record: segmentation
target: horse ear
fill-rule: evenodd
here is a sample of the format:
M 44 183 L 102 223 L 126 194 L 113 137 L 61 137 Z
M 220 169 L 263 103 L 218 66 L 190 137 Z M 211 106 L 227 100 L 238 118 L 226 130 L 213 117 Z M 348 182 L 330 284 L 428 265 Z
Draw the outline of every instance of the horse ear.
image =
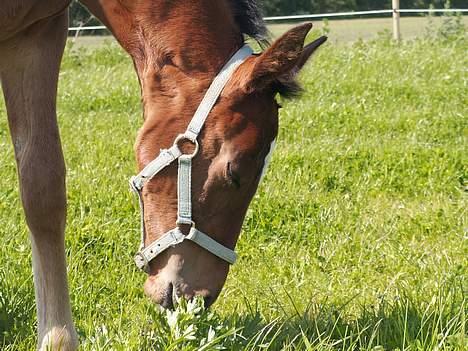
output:
M 305 38 L 312 27 L 312 23 L 306 23 L 295 27 L 285 33 L 270 46 L 267 50 L 257 57 L 244 86 L 245 91 L 249 93 L 254 91 L 263 89 L 271 83 L 282 76 L 296 74 L 304 65 L 312 54 L 327 38 L 322 37 L 303 48 Z
M 304 47 L 300 56 L 297 61 L 295 65 L 295 71 L 292 73 L 297 73 L 306 64 L 308 60 L 311 56 L 316 50 L 317 48 L 327 41 L 328 38 L 326 36 L 322 36 L 320 37 Z

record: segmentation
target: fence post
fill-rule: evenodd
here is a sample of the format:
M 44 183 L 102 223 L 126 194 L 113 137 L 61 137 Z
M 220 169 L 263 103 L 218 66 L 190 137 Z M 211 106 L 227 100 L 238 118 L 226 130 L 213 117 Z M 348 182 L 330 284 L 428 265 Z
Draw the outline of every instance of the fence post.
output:
M 392 0 L 393 20 L 393 34 L 394 40 L 398 41 L 401 39 L 400 28 L 400 15 L 399 11 L 400 7 L 399 4 L 399 0 Z

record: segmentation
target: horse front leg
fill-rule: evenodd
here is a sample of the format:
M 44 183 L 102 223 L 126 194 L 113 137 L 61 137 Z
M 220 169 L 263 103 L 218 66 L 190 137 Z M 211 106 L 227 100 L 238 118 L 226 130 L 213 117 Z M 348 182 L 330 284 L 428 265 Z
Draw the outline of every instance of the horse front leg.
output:
M 40 21 L 5 43 L 1 43 L 0 73 L 6 104 L 11 135 L 15 151 L 22 201 L 30 234 L 32 246 L 32 256 L 38 323 L 38 349 L 43 350 L 75 350 L 78 346 L 77 337 L 72 319 L 69 298 L 64 241 L 64 233 L 66 212 L 65 169 L 56 117 L 56 96 L 59 67 L 66 37 L 68 20 L 66 12 L 57 16 Z

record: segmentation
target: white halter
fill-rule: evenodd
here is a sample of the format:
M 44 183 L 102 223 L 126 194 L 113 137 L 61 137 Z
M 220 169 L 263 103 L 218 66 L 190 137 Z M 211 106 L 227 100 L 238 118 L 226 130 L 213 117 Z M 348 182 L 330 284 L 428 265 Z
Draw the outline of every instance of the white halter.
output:
M 235 263 L 237 256 L 235 252 L 219 243 L 204 233 L 198 230 L 192 218 L 191 207 L 191 165 L 192 159 L 198 152 L 199 147 L 197 138 L 210 112 L 228 81 L 238 66 L 254 52 L 247 44 L 240 48 L 224 66 L 211 84 L 196 111 L 187 129 L 184 133 L 177 136 L 172 146 L 168 149 L 161 150 L 159 155 L 152 161 L 137 175 L 130 179 L 131 189 L 138 194 L 141 214 L 141 246 L 134 259 L 138 268 L 148 272 L 150 261 L 165 250 L 186 240 L 190 240 L 215 255 L 231 264 Z M 178 209 L 176 227 L 170 230 L 148 246 L 144 246 L 145 235 L 144 212 L 142 193 L 143 186 L 163 169 L 171 164 L 174 160 L 178 160 Z M 184 154 L 178 146 L 183 139 L 194 144 L 194 151 L 190 154 Z M 192 225 L 189 234 L 185 235 L 178 227 L 182 224 Z

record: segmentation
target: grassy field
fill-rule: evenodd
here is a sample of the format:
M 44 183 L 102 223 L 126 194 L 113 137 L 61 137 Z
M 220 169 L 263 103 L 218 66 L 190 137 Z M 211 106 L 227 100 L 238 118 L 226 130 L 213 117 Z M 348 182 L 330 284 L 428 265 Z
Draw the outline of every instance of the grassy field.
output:
M 175 313 L 161 313 L 144 298 L 141 287 L 145 277 L 135 269 L 131 258 L 139 243 L 139 220 L 136 200 L 128 190 L 127 179 L 135 170 L 132 146 L 141 121 L 138 84 L 131 62 L 115 45 L 67 50 L 62 67 L 58 104 L 60 125 L 67 164 L 69 209 L 67 233 L 69 272 L 74 316 L 84 350 L 215 350 L 223 347 L 230 350 L 467 350 L 468 342 L 466 330 L 468 245 L 467 240 L 467 150 L 468 112 L 466 40 L 423 39 L 395 45 L 385 37 L 369 42 L 358 41 L 351 46 L 326 45 L 301 76 L 306 91 L 301 99 L 283 102 L 278 145 L 271 167 L 249 210 L 237 249 L 241 258 L 233 268 L 219 300 L 211 310 L 197 313 L 197 305 L 181 305 Z M 0 349 L 14 351 L 32 350 L 35 342 L 35 317 L 29 243 L 19 200 L 13 152 L 8 133 L 4 103 L 0 103 L 0 242 Z
M 367 18 L 324 21 L 317 21 L 313 20 L 314 28 L 321 30 L 326 26 L 330 29 L 330 38 L 333 43 L 345 43 L 354 42 L 360 39 L 368 40 L 377 38 L 381 32 L 386 31 L 392 32 L 392 17 L 384 18 Z M 428 31 L 437 31 L 442 25 L 444 20 L 444 16 L 435 17 L 431 17 L 431 24 L 428 23 L 428 18 L 423 16 L 417 17 L 401 17 L 400 24 L 401 30 L 401 34 L 404 39 L 411 39 L 423 35 Z M 288 23 L 282 24 L 270 24 L 269 29 L 276 37 L 292 26 L 294 24 Z M 468 23 L 468 16 L 464 16 L 460 18 L 466 27 Z

